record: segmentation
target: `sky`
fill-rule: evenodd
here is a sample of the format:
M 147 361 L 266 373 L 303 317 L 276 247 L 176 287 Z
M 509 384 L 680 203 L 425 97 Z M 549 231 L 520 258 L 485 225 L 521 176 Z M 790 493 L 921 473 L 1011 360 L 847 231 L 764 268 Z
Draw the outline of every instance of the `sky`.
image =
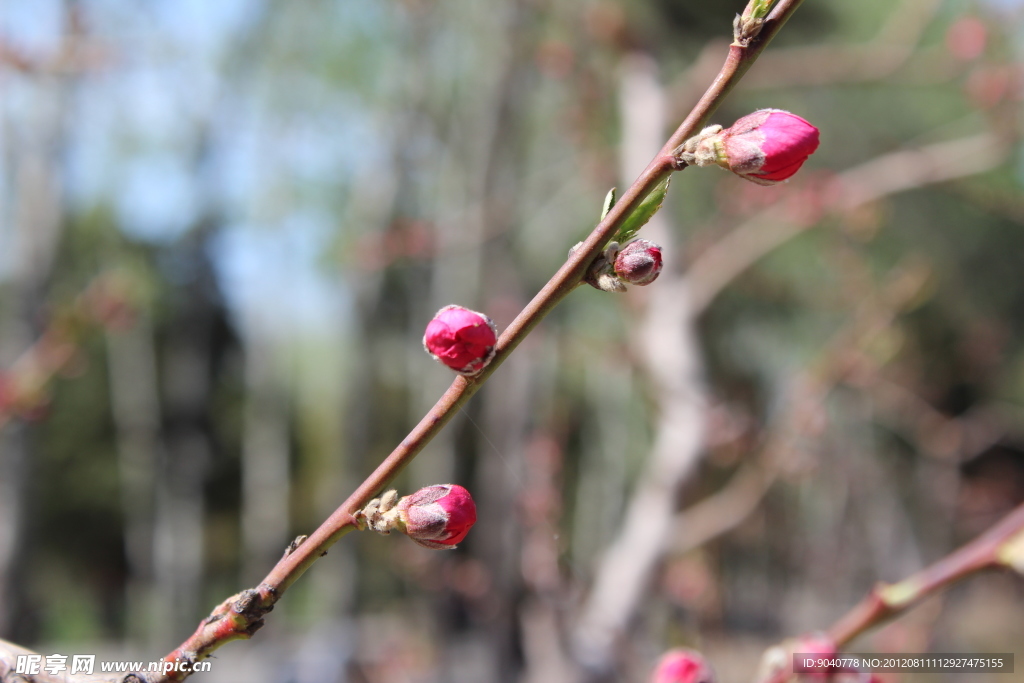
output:
M 229 305 L 243 329 L 256 323 L 263 334 L 298 333 L 331 334 L 350 307 L 350 288 L 344 274 L 326 265 L 325 256 L 335 237 L 346 187 L 361 169 L 383 157 L 382 145 L 368 109 L 355 96 L 300 73 L 280 73 L 266 66 L 269 59 L 242 65 L 230 63 L 242 40 L 257 27 L 265 4 L 259 0 L 168 0 L 142 3 L 124 0 L 84 2 L 87 31 L 104 55 L 103 64 L 78 78 L 65 101 L 54 103 L 53 89 L 34 78 L 8 70 L 0 73 L 1 148 L 21 144 L 20 131 L 30 129 L 41 111 L 54 110 L 66 117 L 66 151 L 61 170 L 65 198 L 73 210 L 112 209 L 121 230 L 134 240 L 169 245 L 193 228 L 205 210 L 219 216 L 221 226 L 211 243 L 211 254 Z M 1 0 L 0 39 L 30 58 L 44 59 L 58 52 L 65 29 L 61 2 L 54 0 Z M 8 223 L 16 202 L 7 168 L 0 176 L 1 217 Z M 298 92 L 294 102 L 282 101 L 281 92 Z M 0 239 L 11 239 L 10 229 L 0 232 Z M 254 53 L 263 58 L 263 44 Z
M 346 198 L 357 177 L 391 156 L 373 101 L 340 85 L 349 77 L 315 73 L 297 50 L 309 25 L 281 26 L 282 4 L 275 7 L 274 37 L 258 34 L 266 0 L 90 0 L 83 3 L 88 33 L 105 55 L 104 64 L 79 77 L 67 101 L 54 101 L 48 85 L 10 70 L 0 71 L 0 149 L 16 147 L 42 111 L 67 116 L 67 153 L 62 167 L 64 193 L 73 210 L 83 211 L 109 206 L 126 236 L 145 242 L 169 245 L 193 228 L 201 214 L 212 211 L 222 223 L 210 251 L 229 305 L 241 325 L 261 324 L 263 334 L 290 331 L 330 334 L 351 310 L 351 279 L 326 257 L 341 232 Z M 0 0 L 0 39 L 29 57 L 44 58 L 58 51 L 65 28 L 61 0 Z M 379 42 L 384 12 L 377 3 L 338 0 L 318 7 L 314 20 L 323 22 L 329 39 L 339 44 L 362 36 Z M 16 203 L 8 168 L 0 176 L 0 240 L 11 239 L 9 223 Z M 985 0 L 1000 11 L 1019 14 L 1024 0 Z M 365 76 L 383 82 L 401 74 Z M 239 49 L 253 34 L 260 36 L 249 48 Z

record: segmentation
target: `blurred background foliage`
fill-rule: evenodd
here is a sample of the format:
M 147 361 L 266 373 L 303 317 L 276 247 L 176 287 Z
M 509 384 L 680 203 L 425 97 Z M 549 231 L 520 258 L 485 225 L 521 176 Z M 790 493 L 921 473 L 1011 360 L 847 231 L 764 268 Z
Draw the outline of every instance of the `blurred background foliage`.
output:
M 0 636 L 39 650 L 156 659 L 180 643 L 219 600 L 260 580 L 295 535 L 312 530 L 414 425 L 452 379 L 420 349 L 421 332 L 435 310 L 451 302 L 486 311 L 504 328 L 593 226 L 609 186 L 625 187 L 681 118 L 718 71 L 740 3 L 681 0 L 424 0 L 284 2 L 280 0 L 4 0 L 0 16 Z M 749 680 L 763 648 L 785 637 L 831 624 L 877 580 L 894 581 L 950 552 L 1024 500 L 1024 197 L 1019 159 L 1022 5 L 1015 0 L 807 0 L 714 119 L 726 125 L 757 107 L 788 108 L 821 127 L 822 147 L 793 182 L 758 188 L 720 171 L 692 169 L 676 176 L 657 229 L 679 274 L 620 297 L 581 289 L 551 315 L 397 482 L 400 492 L 452 480 L 474 491 L 481 519 L 462 547 L 453 553 L 428 552 L 401 538 L 346 537 L 291 590 L 253 642 L 221 649 L 209 681 L 642 681 L 659 651 L 680 644 L 705 649 L 725 680 Z M 883 651 L 1024 652 L 1024 588 L 1019 577 L 992 574 L 973 579 L 859 643 Z M 631 503 L 642 509 L 652 460 L 674 400 L 692 417 L 691 444 L 666 442 L 678 474 L 663 480 L 678 511 L 711 500 L 700 515 L 681 514 L 655 547 L 635 600 L 610 608 L 594 586 Z M 658 333 L 657 287 L 691 306 Z M 588 618 L 617 610 L 609 641 L 588 633 Z M 866 201 L 848 200 L 857 180 L 874 188 Z M 672 361 L 662 367 L 643 349 L 654 345 Z

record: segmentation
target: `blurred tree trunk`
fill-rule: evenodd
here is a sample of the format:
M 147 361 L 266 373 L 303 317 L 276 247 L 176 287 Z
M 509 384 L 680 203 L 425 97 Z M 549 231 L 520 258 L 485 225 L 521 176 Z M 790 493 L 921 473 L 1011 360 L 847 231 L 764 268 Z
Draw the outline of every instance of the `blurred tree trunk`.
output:
M 166 450 L 158 467 L 154 530 L 155 573 L 159 639 L 168 642 L 193 630 L 205 607 L 200 603 L 204 557 L 205 485 L 212 455 L 210 414 L 211 406 L 211 387 L 225 323 L 218 299 L 215 279 L 205 253 L 210 229 L 201 227 L 186 239 L 183 248 L 188 263 L 195 264 L 190 280 L 179 295 L 177 309 L 167 329 L 162 356 Z
M 129 626 L 127 632 L 149 647 L 155 647 L 154 626 L 161 616 L 153 609 L 154 529 L 154 497 L 158 464 L 165 460 L 162 447 L 160 422 L 161 416 L 154 331 L 148 315 L 140 314 L 130 329 L 107 332 L 108 364 L 112 410 L 116 430 L 125 552 L 129 575 L 126 590 L 126 621 Z
M 254 321 L 246 326 L 245 345 L 245 383 L 246 391 L 242 443 L 242 583 L 248 585 L 257 582 L 280 557 L 288 541 L 290 477 L 289 464 L 289 428 L 282 388 L 276 378 L 273 354 L 273 342 L 268 333 L 259 329 L 259 323 Z
M 0 186 L 8 188 L 7 201 L 0 201 L 0 222 L 10 226 L 5 253 L 10 279 L 6 319 L 0 322 L 5 329 L 0 358 L 3 367 L 9 367 L 18 356 L 31 346 L 40 333 L 40 314 L 61 234 L 64 201 L 61 177 L 61 156 L 66 128 L 68 85 L 65 79 L 43 76 L 31 84 L 21 83 L 32 115 L 28 118 L 9 108 L 3 121 L 6 157 L 3 167 L 14 171 Z M 19 613 L 24 606 L 25 594 L 17 588 L 18 563 L 30 517 L 28 494 L 32 487 L 32 466 L 28 459 L 31 431 L 13 420 L 0 430 L 0 636 L 21 637 Z
M 14 640 L 21 638 L 21 631 L 17 628 L 19 611 L 24 607 L 22 603 L 22 592 L 15 589 L 20 582 L 18 576 L 21 569 L 17 561 L 23 545 L 23 537 L 25 522 L 25 494 L 29 479 L 26 458 L 26 430 L 22 424 L 8 424 L 0 435 L 0 636 Z
M 648 290 L 631 289 L 632 296 L 643 298 L 642 318 L 634 318 L 632 342 L 643 359 L 658 410 L 653 445 L 621 518 L 620 528 L 608 544 L 598 566 L 591 592 L 582 608 L 574 643 L 588 682 L 620 680 L 620 644 L 627 639 L 670 538 L 679 486 L 694 470 L 702 450 L 704 398 L 701 382 L 702 367 L 689 302 L 687 283 L 680 272 L 680 260 L 667 212 L 660 212 L 644 229 L 644 237 L 661 245 L 666 255 L 665 267 L 655 286 Z M 655 62 L 646 55 L 632 54 L 622 61 L 620 100 L 623 132 L 621 159 L 623 182 L 630 182 L 657 153 L 664 141 L 666 100 Z
M 523 219 L 520 203 L 527 167 L 526 150 L 530 136 L 527 123 L 538 36 L 536 8 L 528 3 L 514 0 L 497 13 L 491 29 L 508 40 L 496 51 L 500 58 L 494 65 L 494 87 L 477 118 L 484 121 L 473 149 L 481 154 L 463 165 L 470 178 L 468 202 L 479 207 L 475 215 L 471 214 L 458 240 L 478 245 L 476 261 L 469 260 L 470 271 L 461 275 L 465 285 L 484 295 L 491 314 L 504 324 L 527 302 L 521 275 L 506 257 L 512 249 L 511 239 Z M 488 635 L 495 683 L 512 683 L 521 679 L 524 667 L 521 637 L 524 579 L 523 574 L 521 500 L 524 495 L 524 453 L 532 426 L 530 419 L 539 392 L 551 389 L 550 383 L 538 383 L 538 359 L 530 354 L 515 354 L 499 371 L 501 389 L 486 388 L 480 398 L 481 428 L 473 428 L 477 462 L 476 483 L 481 527 L 492 531 L 476 538 L 477 554 L 487 568 L 492 590 Z

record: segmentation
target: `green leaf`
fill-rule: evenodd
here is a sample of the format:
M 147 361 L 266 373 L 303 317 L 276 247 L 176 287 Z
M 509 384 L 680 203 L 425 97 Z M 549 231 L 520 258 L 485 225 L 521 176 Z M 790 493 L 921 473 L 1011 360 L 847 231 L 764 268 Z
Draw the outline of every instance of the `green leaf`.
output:
M 1020 531 L 1002 544 L 997 553 L 997 557 L 1000 562 L 1024 575 L 1024 531 Z
M 632 238 L 651 218 L 661 207 L 667 193 L 671 176 L 667 176 L 663 181 L 653 188 L 636 209 L 628 216 L 624 220 L 618 231 L 613 239 L 621 244 Z
M 915 575 L 894 584 L 882 585 L 876 588 L 879 597 L 885 605 L 892 609 L 900 609 L 906 607 L 922 597 L 923 587 L 920 579 Z
M 616 201 L 616 188 L 612 187 L 607 194 L 603 204 L 600 220 L 604 220 L 608 213 L 614 205 Z
M 774 4 L 774 0 L 757 0 L 752 3 L 750 17 L 756 19 L 763 19 L 769 14 L 773 4 Z

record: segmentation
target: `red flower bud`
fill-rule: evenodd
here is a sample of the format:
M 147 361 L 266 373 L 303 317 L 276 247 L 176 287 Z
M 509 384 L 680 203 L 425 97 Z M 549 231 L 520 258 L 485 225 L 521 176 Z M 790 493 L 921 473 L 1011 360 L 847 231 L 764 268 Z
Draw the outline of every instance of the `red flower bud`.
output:
M 819 130 L 800 116 L 778 109 L 764 109 L 740 118 L 732 127 L 721 132 L 716 145 L 719 164 L 745 178 L 759 184 L 768 185 L 778 183 L 794 175 L 806 160 L 819 147 Z
M 451 484 L 429 486 L 401 499 L 396 506 L 401 530 L 419 545 L 434 549 L 452 549 L 463 540 L 476 521 L 476 506 L 469 492 L 462 486 Z
M 625 283 L 637 285 L 647 285 L 654 281 L 658 276 L 663 267 L 661 249 L 659 245 L 644 239 L 638 239 L 625 245 L 616 255 L 614 263 L 614 270 L 617 277 Z
M 441 309 L 427 326 L 423 340 L 424 348 L 437 360 L 461 374 L 471 376 L 480 372 L 494 356 L 497 333 L 496 327 L 489 317 L 459 306 L 450 305 Z
M 715 679 L 714 673 L 705 659 L 700 653 L 688 649 L 678 648 L 666 652 L 661 658 L 651 677 L 651 683 L 712 683 Z

